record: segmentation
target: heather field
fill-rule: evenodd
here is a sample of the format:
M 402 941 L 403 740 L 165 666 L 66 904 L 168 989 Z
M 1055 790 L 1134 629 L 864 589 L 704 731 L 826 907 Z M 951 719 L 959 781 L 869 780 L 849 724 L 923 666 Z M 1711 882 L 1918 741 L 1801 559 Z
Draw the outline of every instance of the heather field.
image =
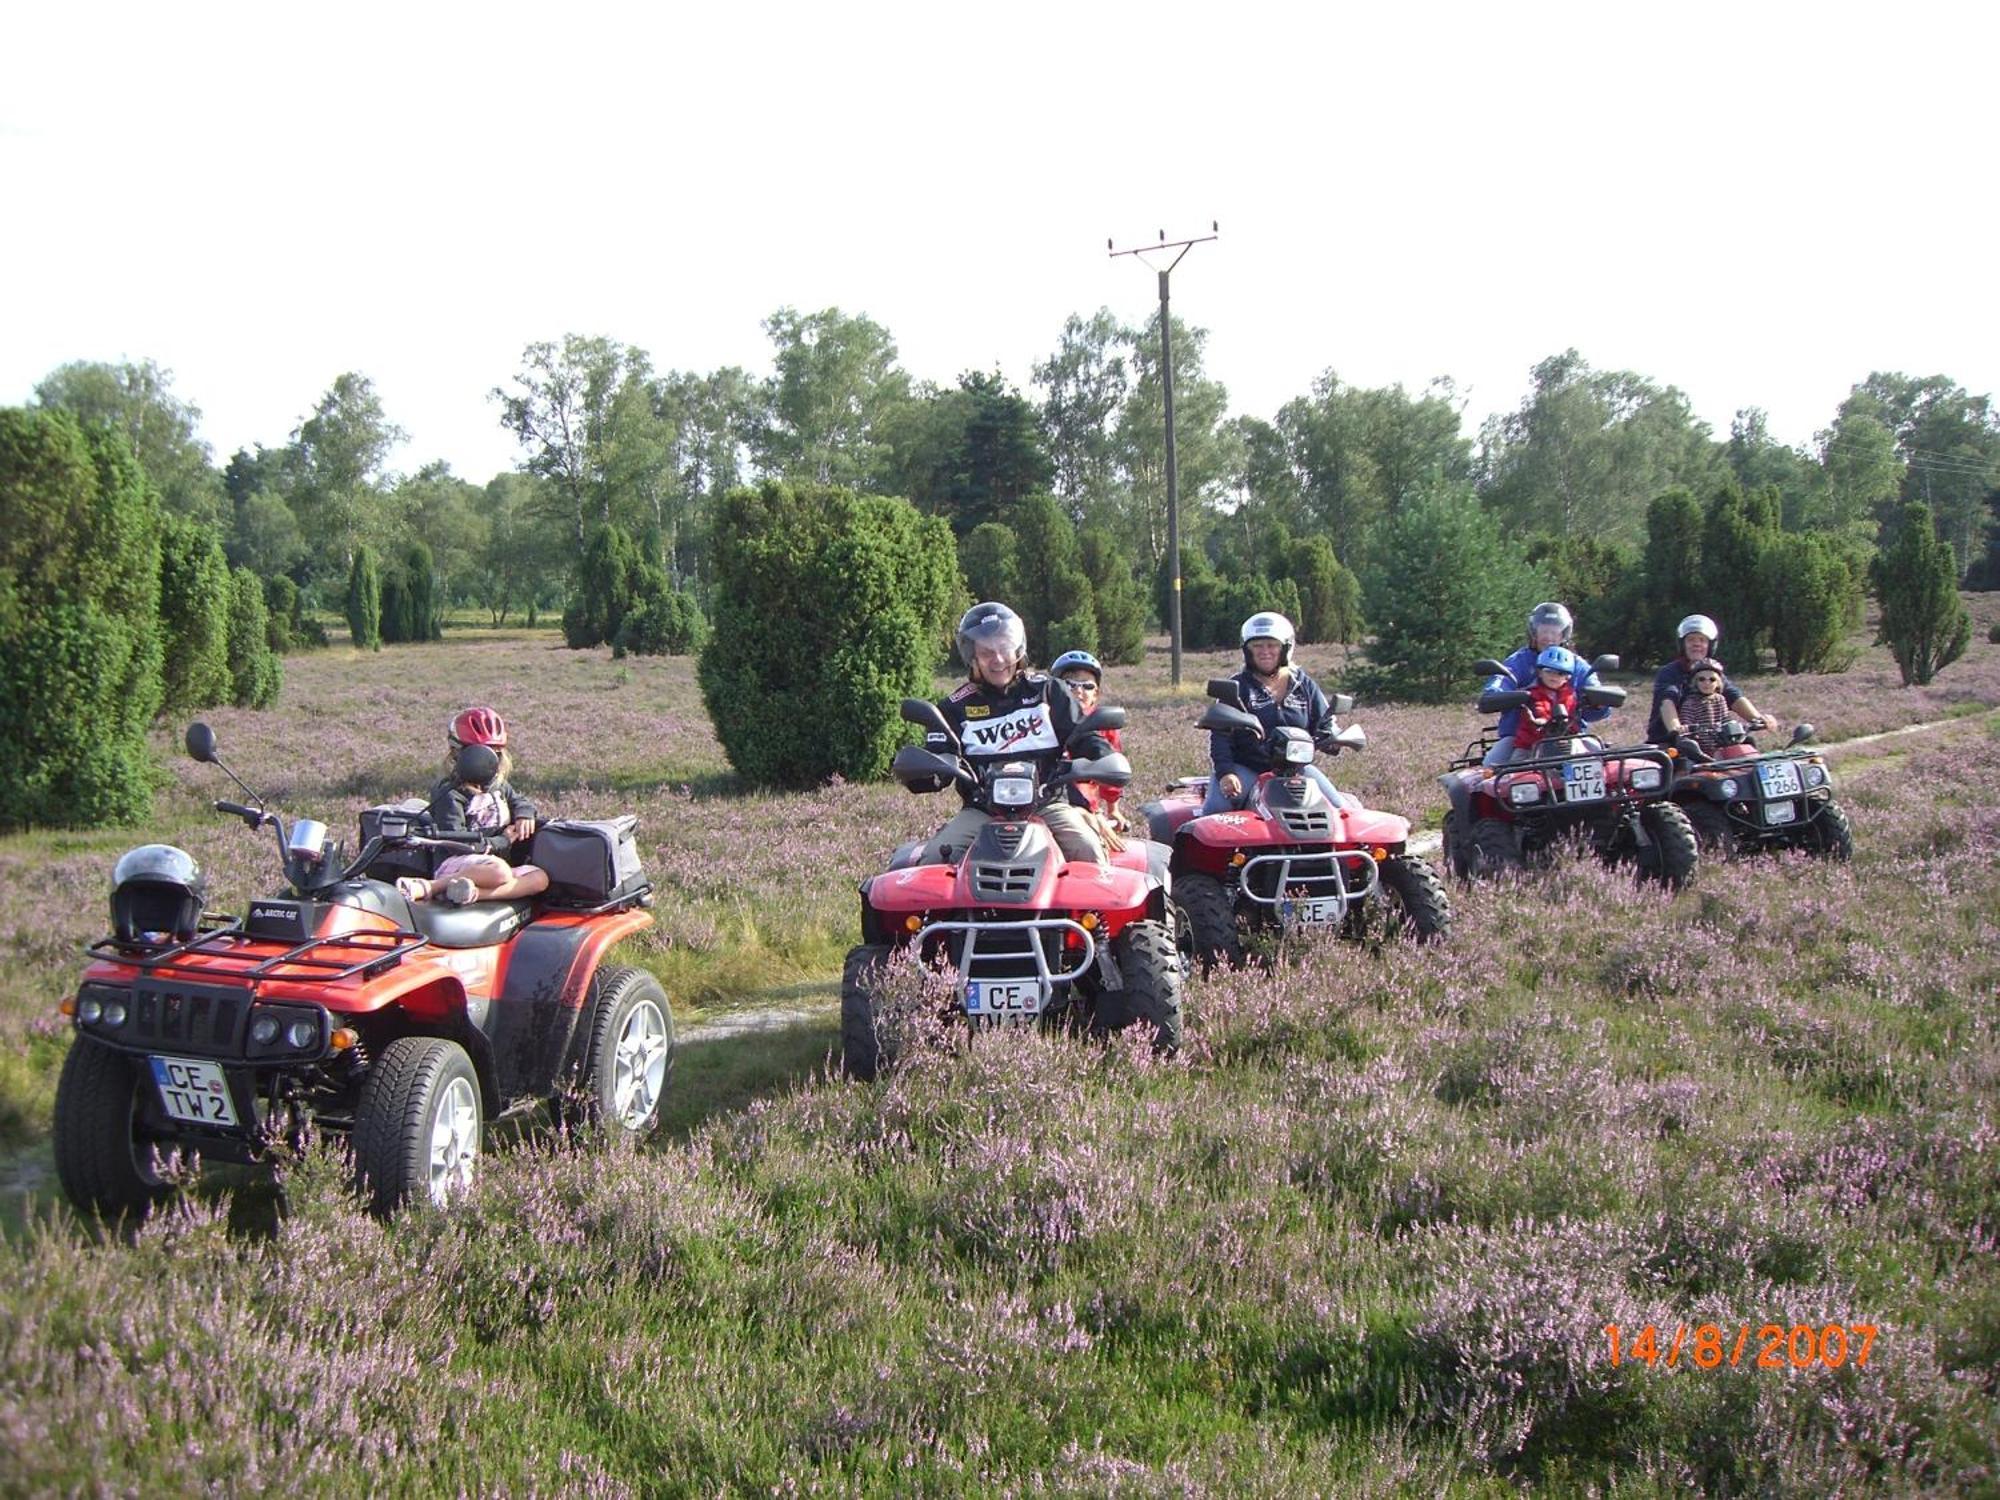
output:
M 349 829 L 359 806 L 427 787 L 453 706 L 490 699 L 514 722 L 522 783 L 553 813 L 639 812 L 660 925 L 627 953 L 663 977 L 684 1033 L 668 1128 L 650 1148 L 620 1152 L 504 1130 L 471 1202 L 378 1225 L 353 1209 L 338 1160 L 316 1154 L 289 1172 L 283 1196 L 225 1175 L 133 1237 L 98 1243 L 64 1215 L 45 1172 L 49 1107 L 67 1036 L 54 1017 L 82 944 L 102 929 L 108 864 L 129 843 L 160 837 L 195 851 L 231 908 L 271 881 L 271 849 L 204 808 L 227 788 L 157 735 L 162 791 L 147 829 L 0 838 L 0 1193 L 0 1492 L 591 1495 L 803 1493 L 1210 1495 L 1601 1493 L 2000 1494 L 2000 647 L 1986 642 L 2000 596 L 1973 594 L 1974 644 L 1930 689 L 1904 690 L 1878 648 L 1839 677 L 1749 680 L 1759 706 L 1837 740 L 1932 725 L 1833 753 L 1858 852 L 1848 867 L 1791 856 L 1707 868 L 1674 900 L 1576 858 L 1530 880 L 1454 891 L 1454 939 L 1439 949 L 1298 944 L 1275 971 L 1191 980 L 1183 1056 L 1024 1034 L 941 1035 L 877 1086 L 846 1084 L 831 1066 L 839 957 L 856 936 L 855 883 L 890 846 L 934 827 L 947 807 L 885 785 L 748 795 L 728 774 L 685 662 L 565 652 L 551 634 L 466 632 L 443 645 L 293 657 L 275 710 L 210 714 L 230 764 L 279 804 Z M 1434 829 L 1444 809 L 1435 776 L 1477 728 L 1470 710 L 1361 705 L 1371 748 L 1328 768 L 1343 786 Z M 1112 677 L 1141 794 L 1204 763 L 1194 691 L 1228 660 L 1193 656 L 1177 699 L 1161 651 Z M 1303 653 L 1329 688 L 1342 685 L 1339 648 Z

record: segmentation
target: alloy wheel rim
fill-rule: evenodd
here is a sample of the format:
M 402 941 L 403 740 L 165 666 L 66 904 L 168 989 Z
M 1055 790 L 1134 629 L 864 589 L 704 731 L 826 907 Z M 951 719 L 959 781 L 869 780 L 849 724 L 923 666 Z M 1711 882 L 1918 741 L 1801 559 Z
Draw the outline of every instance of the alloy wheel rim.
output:
M 455 1076 L 442 1091 L 433 1112 L 429 1149 L 429 1197 L 440 1207 L 471 1187 L 479 1148 L 479 1105 L 470 1079 Z
M 665 1017 L 657 1004 L 647 998 L 635 1006 L 627 1017 L 614 1046 L 612 1077 L 612 1113 L 624 1129 L 636 1131 L 644 1126 L 656 1110 L 663 1091 L 669 1050 Z

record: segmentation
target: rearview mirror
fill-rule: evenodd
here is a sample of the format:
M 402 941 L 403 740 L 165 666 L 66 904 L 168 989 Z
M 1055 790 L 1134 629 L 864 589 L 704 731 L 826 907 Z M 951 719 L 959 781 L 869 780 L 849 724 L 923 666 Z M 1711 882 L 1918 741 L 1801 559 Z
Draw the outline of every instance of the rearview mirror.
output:
M 216 757 L 216 741 L 212 729 L 205 723 L 197 721 L 189 725 L 186 731 L 184 742 L 188 754 L 197 761 L 207 763 L 213 762 Z
M 1242 707 L 1240 685 L 1234 678 L 1208 679 L 1205 689 L 1207 696 L 1217 701 L 1239 709 Z
M 930 731 L 940 731 L 955 740 L 941 711 L 933 701 L 919 698 L 905 698 L 900 701 L 899 714 L 901 719 Z
M 1355 701 L 1352 695 L 1344 693 L 1335 693 L 1331 699 L 1331 706 L 1334 713 L 1339 714 L 1349 713 L 1353 710 Z
M 1090 734 L 1124 729 L 1127 719 L 1127 713 L 1121 706 L 1105 705 L 1093 710 L 1080 721 L 1067 742 L 1073 744 Z
M 1816 733 L 1815 726 L 1808 722 L 1801 722 L 1795 726 L 1788 743 L 1795 745 L 1802 743 L 1814 737 Z
M 1497 675 L 1512 679 L 1511 674 L 1503 663 L 1490 659 L 1480 659 L 1474 663 L 1474 672 L 1482 678 L 1490 678 Z
M 1604 673 L 1619 670 L 1621 665 L 1621 658 L 1618 654 L 1608 653 L 1597 656 L 1592 662 L 1592 669 L 1599 673 Z

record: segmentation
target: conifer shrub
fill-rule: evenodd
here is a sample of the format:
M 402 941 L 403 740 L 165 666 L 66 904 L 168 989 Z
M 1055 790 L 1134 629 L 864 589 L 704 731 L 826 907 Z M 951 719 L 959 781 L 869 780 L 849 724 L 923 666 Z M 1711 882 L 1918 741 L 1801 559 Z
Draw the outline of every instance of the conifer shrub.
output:
M 141 821 L 150 811 L 153 773 L 145 736 L 163 697 L 159 620 L 160 516 L 155 500 L 123 437 L 96 427 L 86 430 L 66 411 L 47 409 L 0 409 L 0 704 L 0 826 L 84 826 Z
M 640 655 L 686 655 L 698 651 L 706 635 L 707 622 L 691 594 L 675 589 L 665 570 L 653 564 L 642 563 L 637 574 L 632 599 L 613 645 L 613 656 Z
M 1904 685 L 1923 685 L 1965 652 L 1971 633 L 1970 615 L 1956 591 L 1957 570 L 1950 546 L 1937 536 L 1929 506 L 1912 501 L 1903 505 L 1891 524 L 1893 531 L 1876 557 L 1870 574 L 1881 609 L 1879 644 L 1888 644 L 1898 665 Z
M 212 533 L 188 517 L 163 513 L 160 528 L 160 626 L 162 650 L 162 711 L 177 714 L 230 701 L 231 691 L 229 652 L 230 604 L 230 571 L 222 549 Z
M 1854 653 L 1844 648 L 1853 578 L 1837 549 L 1824 536 L 1814 533 L 1782 533 L 1767 539 L 1763 548 L 1759 614 L 1763 617 L 1780 672 L 1792 673 L 1841 671 L 1852 664 Z
M 241 567 L 230 570 L 227 642 L 227 662 L 230 684 L 229 701 L 240 707 L 265 708 L 275 700 L 282 685 L 282 666 L 278 655 L 271 650 L 263 585 L 252 571 Z
M 566 644 L 572 649 L 582 649 L 615 642 L 633 601 L 642 565 L 639 549 L 629 535 L 616 524 L 606 524 L 592 536 L 579 565 L 576 587 L 562 617 Z
M 372 550 L 364 545 L 357 548 L 351 563 L 345 601 L 345 613 L 353 645 L 358 649 L 381 650 L 382 581 L 379 566 Z
M 727 493 L 718 505 L 713 532 L 715 583 L 712 630 L 700 654 L 698 676 L 705 703 L 732 767 L 754 784 L 797 787 L 821 784 L 836 774 L 848 779 L 880 778 L 906 733 L 897 713 L 902 696 L 933 696 L 933 667 L 946 650 L 961 602 L 957 554 L 947 522 L 920 514 L 908 501 L 773 481 Z

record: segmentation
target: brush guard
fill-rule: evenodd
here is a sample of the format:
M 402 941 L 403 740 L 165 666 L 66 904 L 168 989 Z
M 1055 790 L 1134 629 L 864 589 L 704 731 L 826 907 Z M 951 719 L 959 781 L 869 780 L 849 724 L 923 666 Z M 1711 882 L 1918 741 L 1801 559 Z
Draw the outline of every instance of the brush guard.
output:
M 1333 920 L 1372 897 L 1380 888 L 1379 864 L 1367 850 L 1353 849 L 1311 853 L 1264 854 L 1247 860 L 1239 872 L 1239 891 L 1245 899 L 1271 909 L 1280 921 L 1323 922 Z M 1337 912 L 1329 907 L 1337 901 Z
M 1073 919 L 1047 917 L 998 921 L 937 921 L 924 926 L 913 938 L 921 952 L 933 942 L 957 935 L 962 937 L 945 945 L 961 978 L 961 998 L 969 1020 L 998 1024 L 1030 1022 L 1042 1015 L 1059 986 L 1069 985 L 1090 969 L 1098 956 L 1092 933 Z M 1078 948 L 1070 947 L 1070 938 L 1081 939 Z

